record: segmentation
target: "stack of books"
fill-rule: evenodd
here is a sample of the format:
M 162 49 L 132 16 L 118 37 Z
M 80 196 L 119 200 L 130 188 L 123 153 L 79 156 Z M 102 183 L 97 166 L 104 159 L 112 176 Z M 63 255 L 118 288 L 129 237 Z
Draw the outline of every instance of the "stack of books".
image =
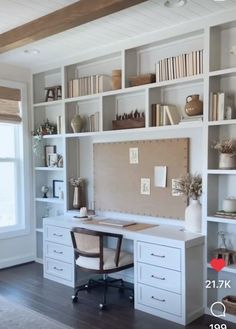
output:
M 176 106 L 172 105 L 152 104 L 151 111 L 151 125 L 154 126 L 177 125 L 180 121 L 180 115 Z
M 190 53 L 181 54 L 181 55 L 173 57 L 165 58 L 156 63 L 156 81 L 158 82 L 175 79 L 181 78 L 194 75 L 201 74 L 203 73 L 203 50 L 197 50 L 199 51 L 194 51 Z
M 215 214 L 214 215 L 214 216 L 219 217 L 232 219 L 236 219 L 236 212 L 226 212 L 222 210 L 218 211 L 217 210 Z
M 196 116 L 192 116 L 186 117 L 182 116 L 180 121 L 179 124 L 187 125 L 191 124 L 195 124 L 197 122 L 202 122 L 203 120 L 203 115 L 194 115 Z
M 112 80 L 110 76 L 106 75 L 91 75 L 93 76 L 88 76 L 76 79 L 70 80 L 68 84 L 68 96 L 69 98 L 76 97 L 104 92 L 112 89 Z
M 232 112 L 230 113 L 226 113 L 226 109 L 228 106 L 231 110 L 233 107 L 234 102 L 233 97 L 233 95 L 226 94 L 225 92 L 211 92 L 210 95 L 210 100 L 209 117 L 209 121 L 217 121 L 227 119 L 232 119 Z

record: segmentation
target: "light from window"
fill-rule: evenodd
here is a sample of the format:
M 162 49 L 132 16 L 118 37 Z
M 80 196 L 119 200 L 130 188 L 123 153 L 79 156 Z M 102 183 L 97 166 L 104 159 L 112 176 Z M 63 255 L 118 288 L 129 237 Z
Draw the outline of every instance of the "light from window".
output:
M 19 219 L 21 216 L 19 208 L 17 213 L 17 207 L 19 198 L 18 193 L 20 192 L 19 185 L 19 179 L 18 170 L 19 162 L 17 158 L 17 150 L 19 147 L 19 138 L 17 138 L 19 127 L 13 124 L 7 124 L 1 123 L 0 126 L 0 182 L 0 228 L 12 226 L 19 224 Z

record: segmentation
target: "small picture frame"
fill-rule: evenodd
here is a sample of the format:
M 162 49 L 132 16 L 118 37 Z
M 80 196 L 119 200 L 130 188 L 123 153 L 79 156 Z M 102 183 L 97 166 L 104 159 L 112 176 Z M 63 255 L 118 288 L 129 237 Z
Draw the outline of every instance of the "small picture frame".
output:
M 51 154 L 57 153 L 56 152 L 56 146 L 54 145 L 46 145 L 45 148 L 45 166 L 48 167 L 49 167 L 49 159 L 48 155 Z
M 65 183 L 61 180 L 53 180 L 53 198 L 61 198 L 61 196 L 63 192 L 63 183 Z
M 55 153 L 50 154 L 49 152 L 48 157 L 48 167 L 57 167 L 58 161 L 58 155 L 59 154 Z

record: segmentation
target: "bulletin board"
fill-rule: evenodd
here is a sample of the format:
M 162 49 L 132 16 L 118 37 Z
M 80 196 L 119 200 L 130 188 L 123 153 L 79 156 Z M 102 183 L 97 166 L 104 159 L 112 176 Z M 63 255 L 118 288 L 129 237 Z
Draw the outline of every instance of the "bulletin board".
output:
M 93 150 L 94 172 L 94 193 L 95 209 L 101 211 L 107 211 L 128 213 L 133 214 L 176 219 L 184 219 L 184 213 L 187 203 L 186 196 L 172 196 L 172 179 L 176 179 L 188 172 L 189 162 L 189 138 L 180 138 L 178 139 L 148 140 L 104 143 L 93 143 Z M 167 166 L 166 187 L 157 187 L 154 183 L 155 178 L 154 169 L 157 166 Z M 141 194 L 141 179 L 145 178 L 150 179 L 150 194 Z M 138 152 L 138 163 L 130 163 L 130 149 L 135 148 Z

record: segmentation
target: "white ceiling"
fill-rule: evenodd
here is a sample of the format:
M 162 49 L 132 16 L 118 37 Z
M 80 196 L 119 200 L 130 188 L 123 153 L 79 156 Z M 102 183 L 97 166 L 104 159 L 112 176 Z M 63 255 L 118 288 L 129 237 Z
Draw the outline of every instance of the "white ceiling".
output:
M 229 0 L 222 2 L 215 2 L 212 0 L 188 0 L 187 5 L 181 8 L 168 8 L 163 5 L 164 0 L 151 0 L 127 9 L 91 22 L 45 39 L 0 55 L 0 62 L 7 63 L 33 68 L 63 60 L 70 57 L 84 53 L 94 51 L 101 47 L 120 42 L 148 33 L 156 31 L 190 21 L 229 9 L 236 8 L 236 0 Z M 77 1 L 69 0 L 0 0 L 0 33 L 22 24 Z M 24 49 L 36 49 L 40 49 L 40 54 L 36 55 L 25 54 Z

